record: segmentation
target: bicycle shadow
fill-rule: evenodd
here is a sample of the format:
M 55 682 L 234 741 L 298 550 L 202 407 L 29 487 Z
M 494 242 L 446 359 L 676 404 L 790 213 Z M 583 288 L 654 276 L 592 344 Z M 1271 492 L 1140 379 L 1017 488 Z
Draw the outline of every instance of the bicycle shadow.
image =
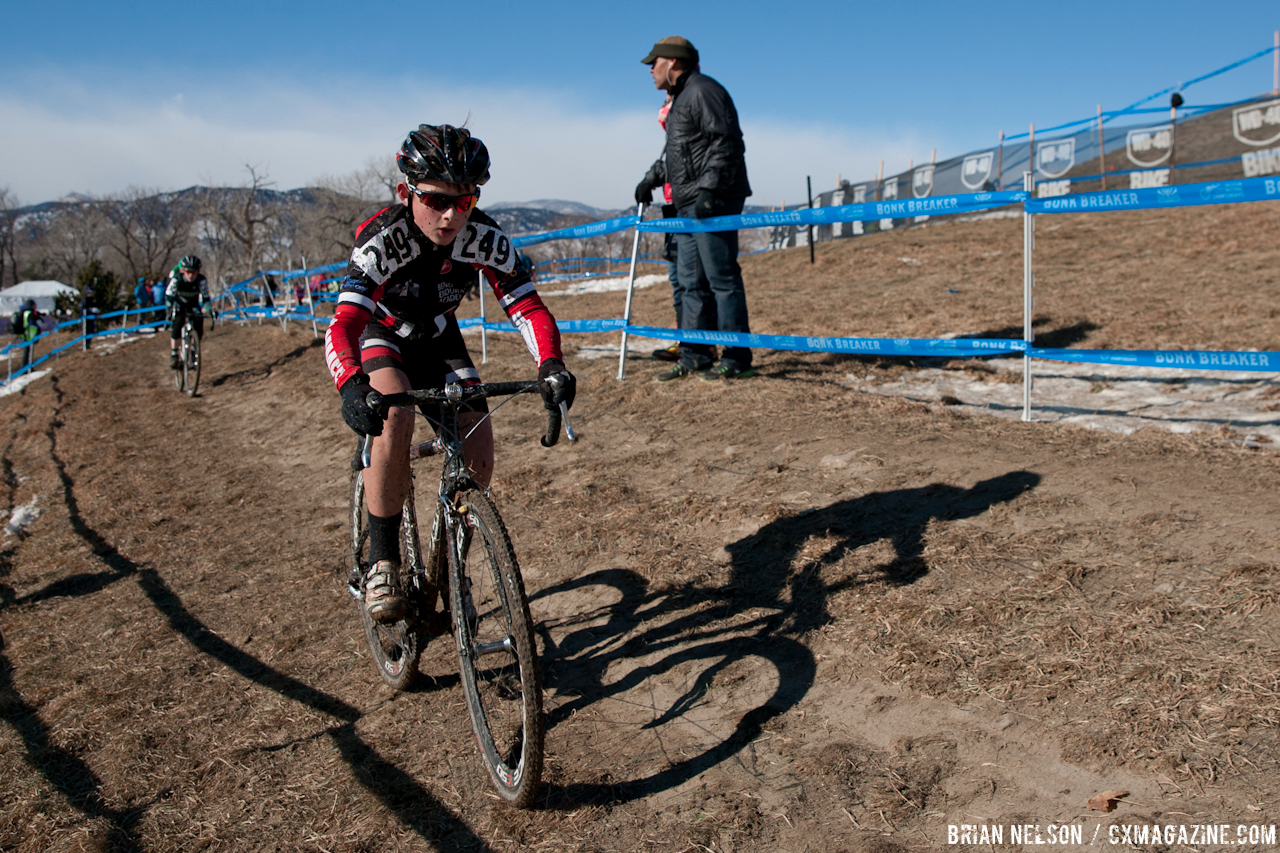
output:
M 552 808 L 573 809 L 586 802 L 626 802 L 670 790 L 731 759 L 749 774 L 757 775 L 753 745 L 773 719 L 797 706 L 816 681 L 816 662 L 805 635 L 832 620 L 826 604 L 833 594 L 855 586 L 914 583 L 930 571 L 923 555 L 926 528 L 932 521 L 969 518 L 1039 485 L 1039 474 L 1014 470 L 966 489 L 940 484 L 870 494 L 776 520 L 728 546 L 731 578 L 722 588 L 691 583 L 654 590 L 639 573 L 626 569 L 605 569 L 537 592 L 533 601 L 566 595 L 570 604 L 598 601 L 604 588 L 611 592 L 609 604 L 555 608 L 570 616 L 542 622 L 544 685 L 564 700 L 547 711 L 548 730 L 566 724 L 602 727 L 605 733 L 597 752 L 626 751 L 612 766 L 663 765 L 652 772 L 639 771 L 631 778 L 549 785 L 546 803 Z M 892 558 L 827 580 L 822 572 L 865 546 L 885 542 L 891 546 Z M 818 539 L 829 545 L 819 558 L 803 558 L 805 545 Z

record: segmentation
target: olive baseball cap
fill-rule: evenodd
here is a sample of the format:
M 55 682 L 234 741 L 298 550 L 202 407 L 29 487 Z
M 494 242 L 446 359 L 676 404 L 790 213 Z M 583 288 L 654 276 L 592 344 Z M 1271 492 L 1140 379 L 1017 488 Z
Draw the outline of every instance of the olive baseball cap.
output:
M 696 64 L 700 61 L 697 49 L 685 38 L 678 36 L 672 36 L 659 40 L 653 47 L 647 56 L 641 60 L 642 64 L 653 65 L 659 57 L 685 60 Z

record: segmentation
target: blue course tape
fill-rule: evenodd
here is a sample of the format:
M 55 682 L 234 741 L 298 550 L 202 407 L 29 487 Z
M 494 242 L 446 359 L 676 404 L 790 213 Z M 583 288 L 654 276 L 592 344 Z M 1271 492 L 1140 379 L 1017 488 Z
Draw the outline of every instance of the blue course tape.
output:
M 1035 359 L 1148 367 L 1235 371 L 1280 372 L 1280 352 L 1211 351 L 1100 350 L 1028 348 L 1023 340 L 963 338 L 947 339 L 856 338 L 773 335 L 673 329 L 642 326 L 626 326 L 627 333 L 639 337 L 715 345 L 782 350 L 870 355 L 965 358 L 1026 353 Z M 556 322 L 562 333 L 616 332 L 623 330 L 623 321 L 619 318 L 598 320 L 560 320 Z M 510 323 L 483 323 L 485 330 L 496 332 L 516 332 Z M 466 328 L 481 326 L 481 319 L 473 317 L 459 320 L 459 327 Z
M 1272 177 L 1183 184 L 1164 187 L 1095 192 L 1026 200 L 1026 212 L 1035 214 L 1130 210 L 1271 200 L 1280 200 L 1280 178 Z
M 1020 352 L 1025 348 L 1025 341 L 1009 339 L 953 339 L 857 338 L 769 335 L 695 330 L 681 330 L 642 326 L 626 326 L 626 332 L 631 335 L 655 339 L 782 350 L 902 356 L 968 357 Z M 561 333 L 615 332 L 623 330 L 623 320 L 618 318 L 590 320 L 558 320 L 557 325 Z M 483 323 L 485 330 L 497 332 L 515 332 L 515 327 L 507 323 Z M 481 326 L 480 318 L 466 318 L 458 321 L 461 328 Z
M 1210 351 L 1174 351 L 1132 350 L 1124 351 L 1068 349 L 1045 349 L 1031 348 L 1028 353 L 1034 358 L 1059 361 L 1150 367 L 1229 371 L 1280 372 L 1280 352 Z
M 975 193 L 865 203 L 718 217 L 704 219 L 670 218 L 642 222 L 638 227 L 641 232 L 672 233 L 707 232 L 789 225 L 816 225 L 895 218 L 975 212 L 1022 202 L 1028 198 L 1026 192 L 1019 190 Z
M 534 245 L 557 239 L 584 238 L 633 229 L 640 220 L 639 216 L 632 215 L 621 217 L 564 229 L 512 238 L 512 244 L 518 248 Z

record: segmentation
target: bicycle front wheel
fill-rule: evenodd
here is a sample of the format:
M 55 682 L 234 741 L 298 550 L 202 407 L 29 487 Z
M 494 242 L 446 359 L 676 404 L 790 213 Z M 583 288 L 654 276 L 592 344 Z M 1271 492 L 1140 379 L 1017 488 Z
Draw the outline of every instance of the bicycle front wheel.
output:
M 201 338 L 195 334 L 194 329 L 188 327 L 186 338 L 184 365 L 186 376 L 187 395 L 195 396 L 199 385 L 201 365 Z
M 449 583 L 455 638 L 458 646 L 461 682 L 482 758 L 500 796 L 520 809 L 530 806 L 538 790 L 543 760 L 544 736 L 541 681 L 527 597 L 509 537 L 493 503 L 478 489 L 468 489 L 456 494 L 457 522 L 448 533 Z
M 176 351 L 181 360 L 173 370 L 173 375 L 176 389 L 180 392 L 184 391 L 185 381 L 185 348 L 179 341 L 179 349 Z

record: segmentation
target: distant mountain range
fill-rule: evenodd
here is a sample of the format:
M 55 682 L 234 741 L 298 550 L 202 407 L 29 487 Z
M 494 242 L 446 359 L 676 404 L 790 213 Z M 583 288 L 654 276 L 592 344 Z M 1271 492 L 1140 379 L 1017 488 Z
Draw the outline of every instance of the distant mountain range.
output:
M 500 202 L 483 205 L 484 209 L 490 212 L 497 210 L 512 209 L 545 210 L 568 216 L 584 216 L 597 220 L 609 218 L 619 215 L 619 211 L 601 209 L 577 202 L 557 199 L 539 199 L 526 202 Z
M 578 202 L 559 199 L 537 199 L 525 202 L 510 202 L 482 203 L 481 208 L 498 222 L 508 234 L 516 236 L 546 231 L 633 214 L 634 208 L 615 210 L 602 209 Z M 88 196 L 73 192 L 62 199 L 25 206 L 14 211 L 19 220 L 29 217 L 39 220 L 57 216 L 60 211 L 94 200 Z M 331 192 L 314 188 L 301 188 L 284 191 L 265 188 L 258 190 L 261 198 L 278 205 L 315 203 L 321 193 Z M 159 194 L 165 201 L 192 204 L 210 188 L 194 186 L 181 190 Z M 743 212 L 756 212 L 770 209 L 766 207 L 748 205 Z

